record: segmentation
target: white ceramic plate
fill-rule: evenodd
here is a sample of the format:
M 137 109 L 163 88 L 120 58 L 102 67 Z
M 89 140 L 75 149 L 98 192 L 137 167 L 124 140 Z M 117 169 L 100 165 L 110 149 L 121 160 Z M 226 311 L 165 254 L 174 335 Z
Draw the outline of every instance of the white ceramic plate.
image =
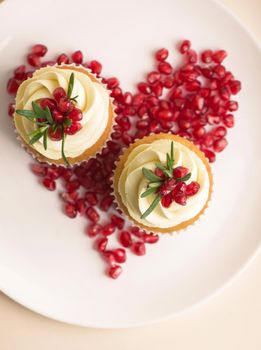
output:
M 95 327 L 128 327 L 142 325 L 164 319 L 202 301 L 226 284 L 253 256 L 260 243 L 260 204 L 261 140 L 260 95 L 261 67 L 260 52 L 257 45 L 241 24 L 219 4 L 208 0 L 191 1 L 187 0 L 140 1 L 104 0 L 86 1 L 75 0 L 66 6 L 64 1 L 45 0 L 36 2 L 32 0 L 25 2 L 7 0 L 0 4 L 0 66 L 1 86 L 0 163 L 0 289 L 12 298 L 31 309 L 58 320 L 79 325 Z M 48 45 L 51 56 L 64 51 L 70 51 L 80 48 L 91 58 L 99 59 L 104 63 L 104 74 L 120 76 L 124 89 L 131 89 L 144 73 L 152 68 L 151 52 L 156 49 L 165 46 L 171 49 L 179 39 L 190 38 L 196 49 L 211 48 L 226 48 L 230 53 L 226 64 L 243 83 L 243 89 L 239 97 L 240 110 L 236 115 L 236 127 L 229 132 L 229 146 L 214 165 L 215 189 L 212 204 L 204 220 L 180 236 L 164 236 L 157 246 L 151 246 L 145 258 L 130 256 L 122 276 L 116 281 L 106 278 L 103 271 L 104 265 L 83 233 L 84 220 L 70 220 L 60 213 L 61 205 L 57 195 L 43 189 L 27 168 L 32 159 L 17 145 L 10 121 L 6 114 L 8 98 L 5 91 L 6 80 L 13 68 L 21 62 L 28 47 L 33 43 L 42 42 Z

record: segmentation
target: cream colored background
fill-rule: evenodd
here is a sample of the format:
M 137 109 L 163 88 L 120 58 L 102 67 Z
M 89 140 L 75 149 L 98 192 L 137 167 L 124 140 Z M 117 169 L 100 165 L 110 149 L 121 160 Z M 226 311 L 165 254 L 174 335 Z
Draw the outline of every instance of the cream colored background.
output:
M 153 326 L 136 329 L 107 331 L 87 329 L 63 324 L 46 318 L 30 311 L 17 304 L 4 295 L 0 293 L 0 350 L 55 350 L 59 349 L 68 350 L 79 350 L 86 349 L 97 350 L 104 349 L 108 350 L 115 349 L 127 350 L 139 349 L 155 349 L 208 350 L 261 350 L 261 252 L 258 257 L 254 260 L 244 273 L 231 284 L 221 293 L 202 305 L 175 318 L 170 321 Z M 261 0 L 223 0 L 223 2 L 237 14 L 261 42 Z

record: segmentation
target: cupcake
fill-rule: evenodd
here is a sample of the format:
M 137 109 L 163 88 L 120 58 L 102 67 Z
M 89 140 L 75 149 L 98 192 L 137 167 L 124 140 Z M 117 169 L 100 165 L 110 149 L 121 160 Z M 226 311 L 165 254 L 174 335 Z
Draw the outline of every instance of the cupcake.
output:
M 181 137 L 175 135 L 162 133 L 148 136 L 133 143 L 122 155 L 116 165 L 114 176 L 114 190 L 115 196 L 118 206 L 129 219 L 137 226 L 145 230 L 160 233 L 169 233 L 183 229 L 192 224 L 198 219 L 207 207 L 210 199 L 213 185 L 213 181 L 210 167 L 208 161 L 200 150 L 191 142 Z
M 62 66 L 48 66 L 35 71 L 32 77 L 21 84 L 17 92 L 14 119 L 14 123 L 18 137 L 31 155 L 39 161 L 56 165 L 71 166 L 87 160 L 101 150 L 109 136 L 114 117 L 114 111 L 112 101 L 106 88 L 97 77 L 84 67 L 72 65 L 64 65 Z

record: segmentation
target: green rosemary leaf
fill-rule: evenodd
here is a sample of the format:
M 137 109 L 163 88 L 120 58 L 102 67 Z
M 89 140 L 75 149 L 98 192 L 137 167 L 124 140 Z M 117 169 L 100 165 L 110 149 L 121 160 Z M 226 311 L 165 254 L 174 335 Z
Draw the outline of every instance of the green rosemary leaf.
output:
M 156 192 L 158 187 L 153 187 L 146 190 L 146 191 L 142 193 L 140 197 L 143 198 L 155 192 Z
M 156 166 L 163 171 L 163 172 L 166 176 L 170 178 L 172 177 L 172 173 L 161 164 L 160 163 L 156 163 Z
M 174 143 L 172 140 L 171 145 L 171 155 L 170 155 L 172 166 L 171 171 L 173 169 L 174 163 Z
M 161 178 L 153 173 L 150 169 L 144 168 L 142 168 L 142 170 L 144 177 L 150 181 L 151 182 L 157 182 L 161 180 Z
M 70 164 L 65 154 L 64 150 L 65 136 L 66 138 L 64 131 L 64 126 L 62 126 L 62 144 L 61 149 L 62 157 L 64 161 L 64 163 L 68 166 L 70 166 Z
M 75 99 L 77 99 L 79 95 L 77 95 L 69 99 L 72 101 L 77 102 L 77 100 Z
M 65 125 L 69 127 L 72 125 L 72 120 L 68 118 L 66 118 L 64 122 Z
M 167 167 L 170 172 L 172 171 L 172 164 L 171 159 L 168 153 L 167 154 Z
M 33 110 L 37 117 L 40 118 L 46 119 L 46 114 L 45 110 L 40 107 L 34 100 L 32 103 Z
M 47 150 L 47 141 L 48 129 L 47 127 L 43 134 L 43 145 L 45 150 Z
M 45 109 L 44 109 L 47 121 L 51 124 L 55 123 L 54 122 L 52 115 L 48 106 L 47 105 Z
M 183 181 L 184 182 L 190 179 L 191 175 L 191 173 L 188 173 L 188 174 L 181 178 L 177 178 L 176 181 Z
M 160 201 L 161 199 L 161 195 L 158 194 L 153 201 L 148 209 L 141 215 L 141 219 L 143 219 L 147 217 L 156 207 Z
M 31 121 L 32 121 L 38 117 L 35 115 L 34 111 L 30 110 L 21 110 L 20 109 L 16 110 L 16 112 L 17 114 L 22 116 L 25 117 Z
M 162 182 L 158 181 L 160 182 L 152 182 L 148 184 L 150 185 L 148 185 L 151 189 L 153 187 L 157 187 L 161 186 Z
M 67 97 L 70 99 L 73 89 L 74 83 L 74 73 L 71 73 L 69 81 L 68 89 L 67 93 Z
M 39 131 L 34 134 L 29 135 L 31 136 L 29 143 L 31 145 L 35 143 L 42 137 L 43 137 L 44 131 L 40 131 L 40 129 L 38 129 Z

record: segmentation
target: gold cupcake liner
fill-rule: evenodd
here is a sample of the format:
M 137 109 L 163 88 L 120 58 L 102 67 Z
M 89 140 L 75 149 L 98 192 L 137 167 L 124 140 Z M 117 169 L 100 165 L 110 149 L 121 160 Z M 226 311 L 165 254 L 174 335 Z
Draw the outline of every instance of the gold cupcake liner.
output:
M 122 151 L 118 158 L 115 162 L 115 168 L 112 175 L 111 179 L 112 183 L 112 191 L 111 193 L 114 197 L 114 204 L 115 208 L 121 211 L 122 215 L 125 219 L 128 222 L 132 225 L 141 229 L 148 233 L 161 234 L 168 234 L 172 235 L 177 234 L 188 231 L 188 229 L 194 226 L 204 218 L 211 202 L 212 195 L 214 191 L 213 174 L 208 160 L 200 149 L 193 142 L 186 139 L 177 135 L 175 135 L 170 132 L 166 133 L 162 133 L 158 134 L 153 133 L 140 139 L 136 138 L 130 146 L 122 148 Z M 127 210 L 121 201 L 120 194 L 116 190 L 117 186 L 115 183 L 115 173 L 120 162 L 126 151 L 134 144 L 138 141 L 141 141 L 146 138 L 150 138 L 161 139 L 163 135 L 169 135 L 176 138 L 184 140 L 185 143 L 191 144 L 197 149 L 196 153 L 205 161 L 204 164 L 206 165 L 210 181 L 210 186 L 208 199 L 205 204 L 201 211 L 193 218 L 175 226 L 173 227 L 180 227 L 176 229 L 170 228 L 166 228 L 162 229 L 158 228 L 150 227 L 143 225 L 132 218 L 127 211 Z M 184 223 L 186 224 L 183 226 Z
M 91 158 L 95 158 L 102 150 L 106 146 L 107 142 L 112 140 L 111 135 L 113 131 L 113 128 L 116 124 L 115 118 L 116 116 L 115 110 L 116 108 L 115 103 L 115 98 L 110 96 L 110 91 L 107 86 L 107 84 L 104 84 L 101 77 L 97 77 L 96 75 L 92 73 L 90 69 L 83 66 L 72 63 L 73 64 L 65 64 L 50 66 L 46 67 L 58 67 L 64 69 L 77 68 L 76 70 L 82 69 L 86 73 L 87 70 L 88 75 L 93 81 L 98 82 L 108 91 L 109 99 L 109 112 L 111 116 L 111 121 L 107 125 L 104 131 L 103 136 L 108 128 L 108 133 L 101 144 L 97 146 L 94 153 L 93 149 L 96 144 L 95 144 L 89 148 L 79 156 L 72 158 L 68 157 L 68 160 L 71 165 L 70 167 L 74 167 L 79 165 L 87 161 Z M 24 140 L 20 135 L 15 126 L 14 119 L 13 120 L 13 125 L 16 138 L 19 142 L 22 148 L 35 160 L 41 163 L 67 168 L 62 158 L 58 160 L 52 160 L 45 157 L 24 141 Z M 80 159 L 77 161 L 71 162 L 72 159 Z M 96 141 L 97 144 L 101 138 Z M 92 155 L 88 155 L 89 152 Z

